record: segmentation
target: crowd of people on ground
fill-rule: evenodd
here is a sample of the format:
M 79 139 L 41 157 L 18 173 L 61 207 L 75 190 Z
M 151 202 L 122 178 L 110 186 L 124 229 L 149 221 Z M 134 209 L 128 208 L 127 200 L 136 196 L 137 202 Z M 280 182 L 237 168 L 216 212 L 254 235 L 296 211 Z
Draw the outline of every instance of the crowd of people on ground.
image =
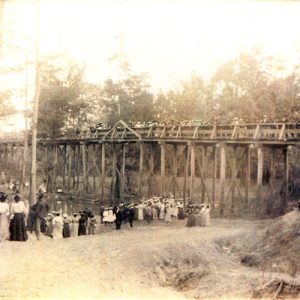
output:
M 37 241 L 41 239 L 41 234 L 48 236 L 56 240 L 56 239 L 95 234 L 96 232 L 97 221 L 94 213 L 87 207 L 83 210 L 70 215 L 63 213 L 62 208 L 58 211 L 50 211 L 50 207 L 46 201 L 45 191 L 42 186 L 36 196 L 36 203 L 30 206 L 28 200 L 23 200 L 15 186 L 15 181 L 7 182 L 8 190 L 11 190 L 11 196 L 8 202 L 8 194 L 0 191 L 0 242 L 5 240 L 16 241 L 27 241 L 29 234 L 35 233 Z M 153 197 L 149 199 L 144 198 L 137 203 L 122 203 L 107 207 L 101 206 L 100 211 L 100 224 L 104 226 L 111 226 L 115 224 L 115 229 L 120 230 L 123 224 L 128 224 L 131 229 L 135 221 L 150 224 L 155 221 L 170 224 L 176 219 L 183 220 L 188 216 L 187 226 L 189 227 L 198 225 L 203 226 L 210 224 L 209 209 L 208 205 L 195 206 L 189 203 L 185 212 L 183 199 L 177 199 L 172 195 L 168 197 Z M 1 171 L 0 180 L 0 184 L 3 184 L 5 173 Z
M 168 198 L 164 197 L 153 197 L 149 199 L 144 199 L 137 203 L 122 203 L 118 205 L 107 207 L 101 207 L 100 212 L 100 218 L 101 222 L 105 225 L 112 225 L 114 222 L 116 225 L 116 229 L 119 230 L 123 223 L 129 223 L 131 228 L 133 225 L 133 221 L 144 221 L 148 224 L 155 220 L 159 220 L 164 221 L 169 224 L 175 219 L 181 219 L 181 220 L 185 218 L 184 209 L 182 200 L 176 200 L 174 196 Z
M 188 213 L 187 227 L 200 226 L 206 226 L 210 225 L 210 206 L 206 204 L 202 204 L 198 205 L 188 205 L 187 209 Z

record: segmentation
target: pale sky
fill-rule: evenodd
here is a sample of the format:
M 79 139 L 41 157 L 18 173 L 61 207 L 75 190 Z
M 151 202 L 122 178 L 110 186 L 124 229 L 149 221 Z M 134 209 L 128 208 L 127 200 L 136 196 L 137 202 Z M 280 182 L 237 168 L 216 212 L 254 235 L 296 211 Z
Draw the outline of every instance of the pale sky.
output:
M 110 57 L 121 49 L 128 55 L 133 71 L 148 73 L 154 90 L 176 88 L 181 80 L 188 80 L 193 71 L 207 79 L 220 64 L 240 53 L 259 46 L 265 53 L 285 60 L 288 66 L 299 63 L 300 35 L 300 2 L 292 1 L 235 1 L 149 0 L 106 0 L 40 0 L 40 54 L 61 53 L 70 57 L 85 65 L 87 80 L 100 83 L 110 77 L 117 79 L 119 75 L 116 62 L 109 61 Z M 7 47 L 2 48 L 3 61 L 14 63 L 27 57 L 32 58 L 35 27 L 35 8 L 33 0 L 6 0 L 4 9 L 3 40 L 22 46 L 26 44 L 27 49 L 14 51 Z M 10 79 L 14 85 L 24 83 L 24 73 L 21 81 Z M 24 42 L 19 37 L 25 35 L 32 38 Z

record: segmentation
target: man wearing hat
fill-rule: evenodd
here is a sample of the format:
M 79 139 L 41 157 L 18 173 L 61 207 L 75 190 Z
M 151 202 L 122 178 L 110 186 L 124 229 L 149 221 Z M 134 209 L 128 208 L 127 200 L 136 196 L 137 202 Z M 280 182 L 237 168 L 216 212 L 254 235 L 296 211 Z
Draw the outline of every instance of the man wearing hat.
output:
M 43 218 L 46 218 L 48 214 L 49 208 L 49 207 L 45 200 L 44 195 L 42 192 L 39 192 L 37 196 L 37 203 L 34 205 L 34 209 L 36 213 L 36 222 L 35 231 L 37 239 L 38 240 L 40 240 L 41 225 Z

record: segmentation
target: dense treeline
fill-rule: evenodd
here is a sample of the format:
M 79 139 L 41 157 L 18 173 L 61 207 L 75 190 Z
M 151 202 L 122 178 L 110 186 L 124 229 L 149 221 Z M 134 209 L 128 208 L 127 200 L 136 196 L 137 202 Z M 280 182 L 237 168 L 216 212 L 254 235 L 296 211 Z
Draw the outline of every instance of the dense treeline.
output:
M 295 66 L 293 70 L 288 71 L 281 62 L 271 57 L 264 57 L 256 50 L 246 54 L 242 54 L 220 66 L 208 81 L 195 74 L 187 81 L 181 83 L 177 89 L 164 92 L 152 93 L 147 74 L 137 74 L 127 69 L 122 78 L 118 82 L 108 78 L 104 83 L 98 84 L 87 83 L 84 79 L 84 69 L 72 62 L 63 62 L 58 58 L 46 58 L 41 65 L 42 77 L 38 128 L 41 136 L 53 137 L 72 132 L 77 129 L 86 129 L 100 122 L 112 125 L 120 118 L 126 121 L 175 120 L 179 121 L 196 119 L 206 122 L 216 118 L 225 122 L 231 122 L 235 118 L 241 119 L 245 122 L 256 122 L 264 118 L 270 121 L 289 121 L 294 122 L 299 119 L 298 110 L 300 103 L 300 77 L 299 66 Z

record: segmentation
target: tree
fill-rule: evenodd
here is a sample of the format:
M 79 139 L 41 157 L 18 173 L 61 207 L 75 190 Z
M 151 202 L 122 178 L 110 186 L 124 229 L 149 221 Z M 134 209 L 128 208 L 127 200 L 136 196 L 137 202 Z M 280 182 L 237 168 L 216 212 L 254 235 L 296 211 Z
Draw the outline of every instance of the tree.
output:
M 41 85 L 40 100 L 38 124 L 38 132 L 39 136 L 46 137 L 55 138 L 63 134 L 71 128 L 72 130 L 83 125 L 85 119 L 82 114 L 86 105 L 82 98 L 80 96 L 83 90 L 83 69 L 74 63 L 68 63 L 64 66 L 55 64 L 55 61 L 46 60 L 42 65 L 41 72 Z
M 105 113 L 106 114 L 108 123 L 112 125 L 116 123 L 120 119 L 127 121 L 147 121 L 152 120 L 154 116 L 153 109 L 154 108 L 153 101 L 153 95 L 149 91 L 149 84 L 147 83 L 145 74 L 129 74 L 128 77 L 115 83 L 110 79 L 105 82 L 102 92 L 101 99 L 102 103 L 106 106 Z

